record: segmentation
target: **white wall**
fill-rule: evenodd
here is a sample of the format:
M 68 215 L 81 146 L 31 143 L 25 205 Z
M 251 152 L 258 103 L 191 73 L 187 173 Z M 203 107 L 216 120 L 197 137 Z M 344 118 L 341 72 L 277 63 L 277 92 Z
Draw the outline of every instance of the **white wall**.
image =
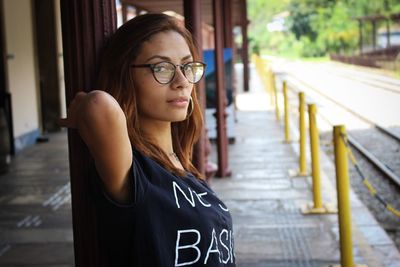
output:
M 4 0 L 4 14 L 6 38 L 6 47 L 8 58 L 7 62 L 9 85 L 9 89 L 12 96 L 12 104 L 14 135 L 15 138 L 39 129 L 39 100 L 38 81 L 35 71 L 35 57 L 33 35 L 33 26 L 31 0 Z

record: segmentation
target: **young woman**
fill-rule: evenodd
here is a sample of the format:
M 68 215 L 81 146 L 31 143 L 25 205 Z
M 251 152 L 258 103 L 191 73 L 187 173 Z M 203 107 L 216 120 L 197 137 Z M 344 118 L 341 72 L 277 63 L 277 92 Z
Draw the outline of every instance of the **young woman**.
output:
M 99 75 L 98 90 L 87 93 L 79 92 L 69 106 L 67 118 L 61 120 L 62 126 L 77 129 L 94 159 L 93 170 L 90 178 L 93 182 L 93 198 L 96 204 L 98 216 L 99 244 L 106 254 L 107 266 L 235 266 L 232 221 L 228 208 L 219 200 L 190 161 L 194 142 L 198 139 L 203 126 L 202 114 L 196 95 L 195 84 L 204 76 L 205 64 L 198 61 L 195 47 L 189 33 L 172 17 L 162 14 L 147 14 L 138 16 L 121 26 L 109 40 L 103 54 Z

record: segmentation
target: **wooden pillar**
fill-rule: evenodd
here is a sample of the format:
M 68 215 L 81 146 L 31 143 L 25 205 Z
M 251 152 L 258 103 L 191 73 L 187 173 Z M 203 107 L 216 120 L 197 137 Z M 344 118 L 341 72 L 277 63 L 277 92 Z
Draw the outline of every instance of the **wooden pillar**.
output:
M 135 15 L 137 16 L 141 14 L 143 12 L 141 11 L 145 11 L 144 10 L 136 6 L 135 7 Z
M 1 54 L 0 63 L 0 107 L 4 108 L 5 104 L 6 93 L 8 90 L 7 62 L 6 60 L 7 58 L 6 49 L 5 28 L 4 19 L 3 0 L 0 0 L 0 50 Z
M 15 147 L 14 138 L 13 123 L 12 106 L 11 95 L 9 91 L 8 75 L 7 60 L 6 37 L 5 32 L 4 13 L 3 6 L 3 0 L 0 0 L 0 61 L 0 108 L 3 108 L 5 113 L 8 126 L 8 138 L 10 146 L 10 154 L 15 156 Z M 5 137 L 0 137 L 1 138 Z
M 197 52 L 201 61 L 203 60 L 202 35 L 201 7 L 201 0 L 193 0 L 191 1 L 183 1 L 184 12 L 185 22 L 185 26 L 191 33 L 198 50 Z M 193 162 L 195 166 L 201 174 L 206 175 L 206 154 L 205 156 L 206 148 L 206 138 L 207 138 L 205 129 L 204 128 L 197 143 L 195 144 L 193 154 Z M 197 96 L 202 109 L 203 117 L 205 118 L 206 99 L 205 90 L 205 80 L 202 78 L 201 82 L 196 85 L 197 92 Z
M 247 28 L 248 24 L 247 13 L 247 5 L 246 0 L 240 0 L 242 16 L 242 22 L 241 26 L 242 32 L 242 50 L 241 48 L 243 67 L 243 87 L 245 92 L 249 92 L 249 67 L 248 46 L 248 41 Z
M 362 54 L 363 52 L 363 27 L 362 20 L 357 21 L 359 22 L 359 53 Z
M 213 13 L 215 48 L 215 57 L 216 103 L 217 134 L 218 152 L 218 170 L 216 175 L 219 177 L 229 176 L 231 174 L 228 165 L 228 145 L 227 130 L 225 109 L 226 107 L 226 93 L 224 79 L 225 75 L 224 74 L 223 47 L 224 43 L 223 39 L 224 35 L 223 28 L 223 8 L 222 1 L 218 0 L 213 0 Z
M 223 29 L 224 29 L 224 48 L 230 48 L 232 52 L 232 56 L 231 60 L 232 64 L 230 67 L 229 71 L 231 75 L 227 75 L 225 80 L 228 84 L 225 85 L 228 90 L 229 88 L 232 92 L 232 99 L 234 108 L 232 109 L 233 113 L 229 115 L 234 117 L 236 122 L 236 109 L 235 100 L 237 93 L 236 82 L 235 84 L 236 78 L 236 74 L 234 65 L 236 61 L 236 54 L 234 41 L 233 30 L 233 0 L 223 0 L 223 5 L 224 15 L 223 19 L 224 25 Z M 230 80 L 227 79 L 230 78 Z M 228 104 L 228 98 L 227 101 Z
M 68 105 L 79 90 L 89 91 L 95 89 L 94 87 L 100 51 L 106 38 L 116 30 L 116 13 L 114 0 L 61 0 L 62 33 L 63 39 L 66 100 Z M 88 177 L 90 156 L 87 148 L 75 130 L 69 130 L 68 132 L 72 203 L 75 262 L 76 267 L 88 267 L 103 266 L 105 261 L 100 258 L 99 247 L 96 234 L 96 225 L 94 204 L 89 196 L 89 182 Z
M 54 0 L 35 0 L 34 2 L 36 46 L 37 57 L 38 61 L 40 92 L 40 107 L 42 123 L 42 131 L 47 132 L 52 132 L 60 130 L 58 123 L 61 113 L 60 92 L 59 88 L 58 69 L 57 41 L 56 32 L 55 5 Z
M 127 16 L 128 8 L 127 4 L 123 3 L 121 3 L 122 20 L 123 23 L 126 23 L 127 19 Z
M 376 49 L 376 22 L 374 19 L 372 22 L 372 37 L 373 51 L 377 50 Z
M 234 60 L 234 53 L 233 49 L 234 44 L 233 35 L 233 25 L 232 20 L 233 20 L 232 16 L 233 6 L 233 1 L 231 0 L 223 0 L 223 11 L 224 9 L 223 16 L 224 14 L 223 19 L 224 41 L 224 48 L 228 48 L 232 49 L 232 68 L 230 71 L 232 75 L 231 78 L 233 80 L 234 76 L 234 67 L 233 65 L 235 61 Z M 233 85 L 233 81 L 232 81 L 229 83 Z
M 232 17 L 233 5 L 232 0 L 223 0 L 223 7 L 224 13 L 223 11 L 224 18 L 223 16 L 224 28 L 223 26 L 224 34 L 224 47 L 227 48 L 227 47 L 232 48 L 233 46 L 233 28 Z
M 390 20 L 388 19 L 386 19 L 386 30 L 387 44 L 386 48 L 389 48 L 391 45 L 390 34 L 391 36 L 390 31 Z

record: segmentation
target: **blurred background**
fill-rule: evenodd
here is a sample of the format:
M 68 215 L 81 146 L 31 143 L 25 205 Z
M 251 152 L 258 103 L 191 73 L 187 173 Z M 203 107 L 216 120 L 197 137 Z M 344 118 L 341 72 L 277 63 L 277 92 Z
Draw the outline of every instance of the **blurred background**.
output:
M 266 1 L 260 0 L 248 0 L 248 10 L 251 21 L 249 28 L 249 35 L 252 53 L 275 55 L 288 58 L 300 58 L 325 60 L 339 56 L 345 56 L 349 58 L 358 56 L 362 54 L 371 58 L 369 65 L 375 65 L 392 70 L 398 71 L 398 58 L 400 39 L 400 26 L 399 22 L 400 2 L 396 0 L 333 0 L 310 1 L 304 0 L 270 0 Z

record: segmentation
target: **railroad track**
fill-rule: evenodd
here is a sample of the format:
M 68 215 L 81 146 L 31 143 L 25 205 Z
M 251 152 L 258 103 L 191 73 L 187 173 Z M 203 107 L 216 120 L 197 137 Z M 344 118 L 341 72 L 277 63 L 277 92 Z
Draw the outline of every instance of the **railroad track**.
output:
M 349 69 L 343 70 L 339 70 L 336 68 L 332 68 L 328 66 L 324 66 L 323 69 L 331 74 L 351 80 L 359 82 L 363 84 L 369 85 L 375 88 L 375 89 L 388 91 L 396 94 L 400 94 L 400 81 L 390 78 L 386 77 L 382 77 L 378 75 L 369 73 L 368 74 L 360 71 Z
M 387 143 L 391 144 L 387 147 L 386 151 L 390 151 L 393 146 L 400 146 L 400 136 L 388 129 L 359 114 L 350 108 L 346 106 L 304 81 L 303 81 L 293 75 L 285 77 L 292 92 L 297 93 L 295 88 L 299 88 L 311 90 L 323 98 L 333 103 L 353 116 L 371 126 L 371 130 L 373 129 L 381 134 L 375 133 L 371 133 L 371 136 L 375 136 L 375 139 L 379 139 L 380 147 Z M 377 153 L 367 148 L 371 145 L 365 144 L 365 140 L 360 142 L 360 133 L 356 138 L 356 134 L 350 133 L 348 135 L 348 140 L 351 146 L 358 150 L 358 152 L 372 164 L 388 179 L 400 190 L 400 176 L 397 174 L 400 173 L 400 165 L 397 171 L 395 167 L 391 167 L 389 163 L 387 163 L 387 158 L 399 156 L 400 151 L 391 154 L 387 153 L 385 161 L 381 159 L 382 153 L 378 152 L 380 157 L 376 156 Z M 332 122 L 325 114 L 317 113 L 324 121 L 333 126 Z M 390 141 L 385 139 L 383 135 L 391 139 Z M 341 124 L 347 124 L 344 120 Z

